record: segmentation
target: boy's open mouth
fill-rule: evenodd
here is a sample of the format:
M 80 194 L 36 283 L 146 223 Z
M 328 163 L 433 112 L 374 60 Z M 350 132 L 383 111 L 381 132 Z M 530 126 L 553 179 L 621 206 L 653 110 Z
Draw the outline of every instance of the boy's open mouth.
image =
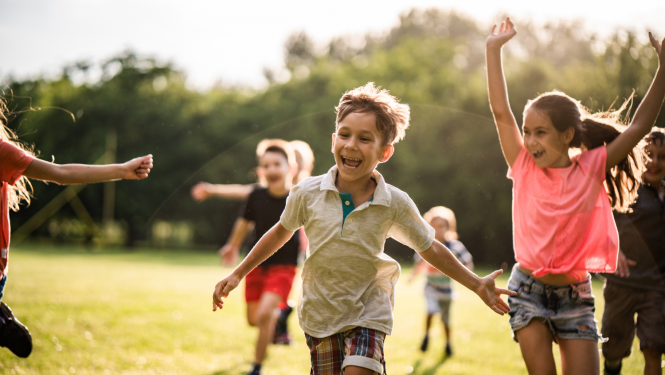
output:
M 279 175 L 274 175 L 270 176 L 267 176 L 266 178 L 270 183 L 274 183 L 278 182 L 283 178 Z
M 345 167 L 349 169 L 356 169 L 362 162 L 362 160 L 355 158 L 346 157 L 342 156 L 342 162 Z

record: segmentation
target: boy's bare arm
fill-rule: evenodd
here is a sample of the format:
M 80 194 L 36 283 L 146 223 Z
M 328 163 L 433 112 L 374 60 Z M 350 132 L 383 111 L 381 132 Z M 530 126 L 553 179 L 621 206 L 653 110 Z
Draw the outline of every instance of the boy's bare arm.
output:
M 231 291 L 237 287 L 242 279 L 252 270 L 272 255 L 278 250 L 293 236 L 294 232 L 286 229 L 278 222 L 263 236 L 245 258 L 230 275 L 217 283 L 213 296 L 213 311 L 223 308 L 223 302 L 222 297 L 226 297 Z
M 439 242 L 436 239 L 428 250 L 420 253 L 421 257 L 437 269 L 450 277 L 477 294 L 492 310 L 501 315 L 503 315 L 510 310 L 506 302 L 501 299 L 500 294 L 515 295 L 515 292 L 504 289 L 495 287 L 495 279 L 502 274 L 503 270 L 498 270 L 485 277 L 481 278 L 476 275 L 459 262 L 449 249 Z
M 53 182 L 64 185 L 69 184 L 80 184 L 100 182 L 124 179 L 143 179 L 147 177 L 153 165 L 152 155 L 145 156 L 136 158 L 121 164 L 94 165 L 80 164 L 57 164 L 38 159 L 34 159 L 26 169 L 23 174 L 29 178 Z
M 241 217 L 239 217 L 234 224 L 231 234 L 226 243 L 219 251 L 219 253 L 222 257 L 222 263 L 226 266 L 232 266 L 236 263 L 240 246 L 242 245 L 249 231 L 250 226 L 252 226 L 252 222 Z
M 233 200 L 244 200 L 250 195 L 254 188 L 254 185 L 250 184 L 246 185 L 234 184 L 212 184 L 204 182 L 200 182 L 192 188 L 191 193 L 194 198 L 198 201 L 202 201 L 209 198 L 214 197 Z

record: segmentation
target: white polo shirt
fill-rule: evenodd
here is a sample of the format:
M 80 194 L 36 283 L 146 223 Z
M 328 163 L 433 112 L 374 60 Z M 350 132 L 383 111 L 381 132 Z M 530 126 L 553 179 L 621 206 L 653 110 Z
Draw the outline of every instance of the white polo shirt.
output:
M 298 303 L 298 314 L 301 327 L 310 336 L 322 338 L 357 327 L 364 327 L 391 334 L 393 322 L 394 289 L 400 274 L 399 264 L 383 252 L 386 237 L 391 237 L 419 252 L 427 250 L 434 240 L 434 229 L 424 221 L 414 203 L 406 193 L 386 183 L 380 173 L 375 171 L 373 175 L 377 185 L 372 201 L 361 205 L 348 215 L 344 224 L 341 198 L 335 186 L 337 167 L 333 166 L 326 175 L 307 178 L 292 188 L 280 221 L 284 228 L 294 231 L 303 226 L 309 242 L 308 254 L 302 273 L 302 286 Z

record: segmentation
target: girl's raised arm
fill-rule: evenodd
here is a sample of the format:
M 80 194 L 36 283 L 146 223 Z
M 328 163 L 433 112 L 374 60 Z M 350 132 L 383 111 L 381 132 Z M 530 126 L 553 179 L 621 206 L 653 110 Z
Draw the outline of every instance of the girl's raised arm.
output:
M 623 132 L 613 141 L 607 145 L 607 152 L 606 171 L 610 171 L 613 167 L 623 160 L 633 148 L 637 145 L 640 140 L 650 132 L 658 116 L 665 97 L 665 72 L 662 68 L 665 62 L 665 51 L 663 51 L 662 44 L 665 43 L 665 39 L 660 43 L 649 33 L 650 40 L 658 55 L 659 66 L 657 70 L 651 85 L 648 91 L 633 117 L 629 127 Z
M 94 165 L 80 164 L 65 164 L 61 165 L 44 161 L 39 159 L 34 159 L 22 174 L 29 178 L 53 182 L 64 185 L 71 184 L 80 184 L 100 182 L 124 179 L 129 179 L 138 180 L 147 178 L 153 165 L 153 159 L 151 154 L 145 156 L 136 158 L 121 164 Z
M 519 154 L 523 146 L 523 141 L 516 121 L 509 104 L 508 95 L 502 66 L 501 53 L 502 46 L 512 38 L 516 33 L 514 26 L 508 17 L 500 26 L 498 30 L 495 24 L 491 32 L 486 41 L 486 57 L 489 99 L 490 105 L 496 124 L 500 142 L 504 156 L 510 168 Z

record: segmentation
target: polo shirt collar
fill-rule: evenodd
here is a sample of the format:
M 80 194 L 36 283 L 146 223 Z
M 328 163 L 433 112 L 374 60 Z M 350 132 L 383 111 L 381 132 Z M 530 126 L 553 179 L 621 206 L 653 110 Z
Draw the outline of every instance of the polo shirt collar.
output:
M 390 206 L 391 202 L 391 194 L 385 181 L 381 174 L 376 170 L 374 170 L 372 176 L 378 184 L 374 193 L 374 197 L 370 204 L 373 204 L 386 206 Z M 335 185 L 335 182 L 338 170 L 338 166 L 333 165 L 329 170 L 322 180 L 320 190 L 330 190 L 339 193 Z

